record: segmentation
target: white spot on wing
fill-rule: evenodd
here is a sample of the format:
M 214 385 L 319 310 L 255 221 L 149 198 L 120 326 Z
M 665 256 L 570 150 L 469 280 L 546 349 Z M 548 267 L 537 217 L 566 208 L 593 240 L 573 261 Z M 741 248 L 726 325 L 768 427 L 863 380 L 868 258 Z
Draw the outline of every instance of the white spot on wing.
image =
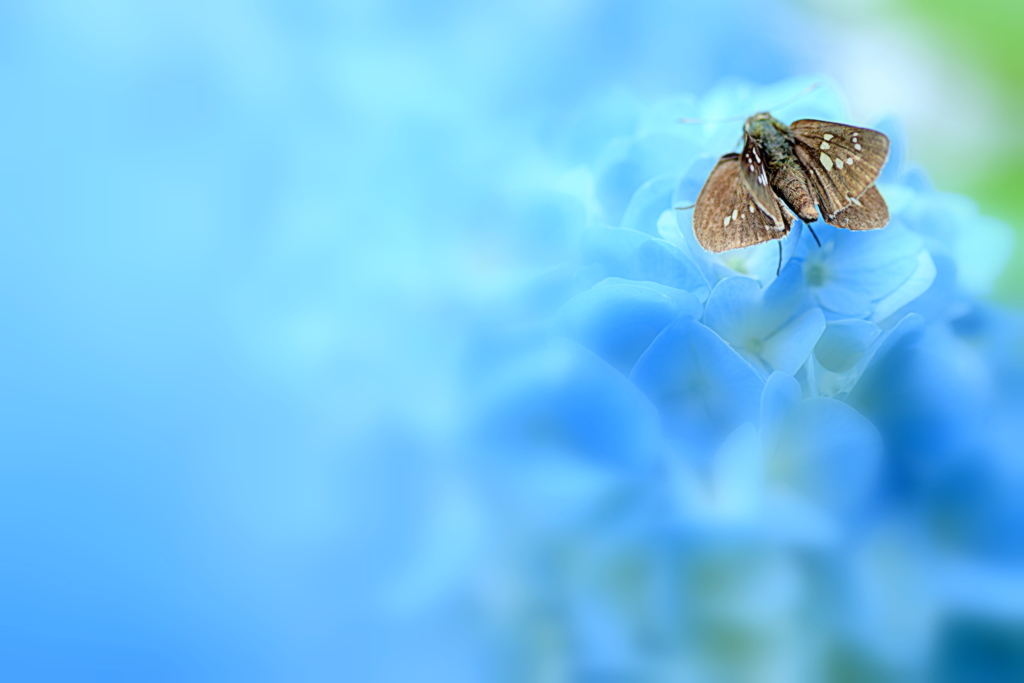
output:
M 831 171 L 833 167 L 833 163 L 831 158 L 824 152 L 821 152 L 820 157 L 820 161 L 827 171 Z
M 736 220 L 737 218 L 738 213 L 738 209 L 734 209 L 731 216 L 732 220 Z
M 856 143 L 854 144 L 855 148 L 857 151 L 861 151 L 862 150 L 862 146 L 860 144 Z
M 833 134 L 827 133 L 823 135 L 824 140 L 828 141 L 829 140 L 830 140 L 835 136 L 831 135 Z
M 853 161 L 853 157 L 848 157 L 846 161 L 847 165 L 852 165 Z
M 723 222 L 724 227 L 728 227 L 732 217 L 730 215 L 726 215 L 724 219 L 724 224 Z
M 820 149 L 825 150 L 829 149 L 830 147 L 829 143 L 824 141 L 820 143 Z
M 840 158 L 836 157 L 835 160 L 836 168 L 840 170 L 843 168 L 843 162 Z
M 753 213 L 754 211 L 755 210 L 753 205 L 749 205 L 749 212 Z

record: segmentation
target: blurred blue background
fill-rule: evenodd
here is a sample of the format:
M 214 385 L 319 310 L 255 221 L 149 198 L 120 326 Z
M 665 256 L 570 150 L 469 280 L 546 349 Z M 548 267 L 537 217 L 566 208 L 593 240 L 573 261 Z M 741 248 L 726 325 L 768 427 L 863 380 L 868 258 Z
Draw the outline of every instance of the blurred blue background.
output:
M 1020 321 L 986 302 L 1011 250 L 1011 230 L 962 197 L 938 193 L 915 164 L 922 101 L 936 104 L 923 119 L 980 128 L 992 106 L 983 92 L 943 112 L 945 89 L 920 89 L 919 64 L 884 51 L 903 34 L 862 35 L 813 3 L 552 1 L 505 3 L 327 0 L 188 2 L 17 0 L 0 5 L 0 321 L 0 677 L 18 681 L 203 680 L 912 680 L 939 672 L 949 680 L 1013 680 L 1024 668 L 1024 574 L 1019 572 Z M 861 308 L 843 311 L 849 291 L 787 289 L 758 251 L 742 263 L 702 261 L 670 207 L 713 157 L 731 150 L 741 125 L 679 127 L 679 116 L 744 116 L 787 99 L 815 81 L 826 86 L 779 116 L 822 116 L 888 127 L 899 153 L 883 191 L 903 223 L 865 251 L 828 234 Z M 828 522 L 784 504 L 778 529 L 750 529 L 748 513 L 760 498 L 760 452 L 774 452 L 776 438 L 805 444 L 768 479 L 806 483 Z M 768 296 L 796 298 L 750 334 L 781 339 L 770 352 L 733 341 L 728 302 L 760 310 Z M 950 532 L 971 562 L 942 563 L 942 589 L 922 586 L 939 568 L 922 518 Z M 956 190 L 956 167 L 987 169 L 980 153 L 926 169 Z M 706 474 L 727 499 L 711 524 L 702 509 Z M 735 271 L 756 277 L 755 289 L 727 295 L 711 291 Z M 950 463 L 975 455 L 982 469 L 930 468 L 932 453 L 951 451 Z M 816 258 L 797 232 L 786 246 L 796 269 Z M 851 436 L 846 445 L 829 443 L 814 424 Z M 898 345 L 912 322 L 926 346 Z M 692 358 L 688 367 L 666 369 L 657 355 Z M 883 277 L 864 262 L 896 253 Z M 1012 282 L 994 286 L 1003 300 L 1021 299 Z M 830 477 L 861 484 L 848 496 Z M 869 61 L 858 47 L 881 45 Z

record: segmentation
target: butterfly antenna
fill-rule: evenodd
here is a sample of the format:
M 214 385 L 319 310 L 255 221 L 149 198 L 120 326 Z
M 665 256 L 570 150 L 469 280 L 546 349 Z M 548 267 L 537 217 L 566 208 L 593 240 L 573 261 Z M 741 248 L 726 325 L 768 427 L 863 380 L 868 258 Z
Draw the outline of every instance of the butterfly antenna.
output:
M 686 210 L 691 209 L 695 207 L 695 203 L 690 205 L 678 207 L 673 207 L 677 210 Z
M 677 123 L 690 124 L 715 124 L 745 121 L 749 116 L 735 116 L 718 119 L 713 119 L 685 118 L 677 119 Z M 813 83 L 802 91 L 785 101 L 770 108 L 768 111 L 781 109 L 788 106 L 820 87 L 822 83 Z
M 812 235 L 819 248 L 821 247 L 821 244 L 819 239 L 810 224 L 806 224 L 808 229 Z
M 776 274 L 778 278 L 781 270 L 782 261 L 783 257 L 783 252 L 781 239 L 778 240 L 779 252 L 779 256 Z
M 677 119 L 677 123 L 690 124 L 717 124 L 744 121 L 749 117 L 745 116 L 737 116 L 733 117 L 729 117 L 715 120 L 692 118 L 685 118 Z
M 821 83 L 813 83 L 802 91 L 782 103 L 770 108 L 769 111 L 781 109 L 790 105 L 822 86 Z

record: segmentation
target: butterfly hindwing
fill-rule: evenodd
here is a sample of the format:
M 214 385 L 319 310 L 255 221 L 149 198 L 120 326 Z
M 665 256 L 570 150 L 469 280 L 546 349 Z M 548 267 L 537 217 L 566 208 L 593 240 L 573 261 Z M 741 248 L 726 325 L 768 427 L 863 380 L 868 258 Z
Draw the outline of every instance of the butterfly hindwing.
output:
M 885 227 L 890 219 L 887 204 L 876 187 L 872 186 L 856 199 L 845 209 L 836 214 L 826 222 L 837 227 L 853 230 L 866 230 L 877 229 Z
M 850 205 L 874 185 L 888 157 L 889 141 L 885 135 L 870 129 L 854 127 L 832 122 L 805 119 L 794 122 L 790 127 L 794 142 L 794 151 L 801 164 L 806 170 L 827 222 Z
M 787 233 L 794 218 L 781 207 L 773 192 L 770 196 L 783 223 L 777 227 L 772 217 L 765 215 L 745 188 L 740 176 L 741 157 L 736 154 L 728 154 L 720 158 L 698 196 L 694 210 L 693 225 L 695 236 L 705 250 L 719 252 L 752 245 L 782 237 Z

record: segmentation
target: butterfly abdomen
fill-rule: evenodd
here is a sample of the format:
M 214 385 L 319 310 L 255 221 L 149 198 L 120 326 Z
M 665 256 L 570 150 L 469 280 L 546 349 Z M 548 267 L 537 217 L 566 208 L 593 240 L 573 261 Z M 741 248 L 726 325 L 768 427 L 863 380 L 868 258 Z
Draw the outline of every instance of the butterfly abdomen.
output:
M 818 219 L 819 215 L 806 176 L 797 163 L 791 159 L 787 159 L 776 166 L 770 180 L 772 187 L 789 208 L 805 222 L 812 222 Z

